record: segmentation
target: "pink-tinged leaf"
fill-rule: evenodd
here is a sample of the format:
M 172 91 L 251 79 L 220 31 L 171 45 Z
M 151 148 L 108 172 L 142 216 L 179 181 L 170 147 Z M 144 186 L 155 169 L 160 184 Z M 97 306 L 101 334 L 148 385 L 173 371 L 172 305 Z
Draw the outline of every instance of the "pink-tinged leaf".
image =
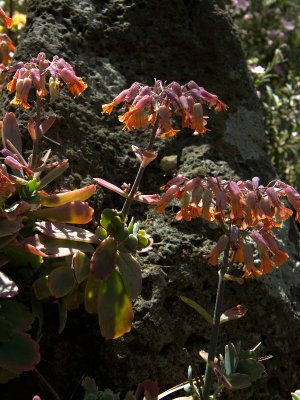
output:
M 96 280 L 102 280 L 107 278 L 112 272 L 116 268 L 117 248 L 117 244 L 114 238 L 108 237 L 102 241 L 98 246 L 92 256 L 90 265 L 91 269 L 91 273 Z
M 89 274 L 86 285 L 85 290 L 84 302 L 85 308 L 86 311 L 91 314 L 97 314 L 97 313 L 98 302 L 97 304 L 99 289 L 101 281 L 97 280 L 95 280 L 93 276 Z
M 136 390 L 135 395 L 135 399 L 138 400 L 152 400 L 157 399 L 159 392 L 159 387 L 157 382 L 149 379 L 147 379 L 140 383 L 139 384 Z
M 127 195 L 123 190 L 107 181 L 99 178 L 93 178 L 93 180 L 97 182 L 100 185 L 110 190 L 115 192 L 123 197 L 127 198 Z
M 94 210 L 90 207 L 88 203 L 79 201 L 75 201 L 57 207 L 51 208 L 46 208 L 35 210 L 32 214 L 37 218 L 48 221 L 53 222 L 65 223 L 84 224 L 90 222 L 93 216 Z
M 139 263 L 133 256 L 126 252 L 118 252 L 117 258 L 116 262 L 122 277 L 123 282 L 127 292 L 132 299 L 136 299 L 140 295 L 142 288 L 142 277 L 141 268 Z
M 118 271 L 114 270 L 106 280 L 100 282 L 98 297 L 98 316 L 101 333 L 106 339 L 115 339 L 122 336 L 131 330 L 131 325 L 133 318 L 133 312 L 131 300 L 127 293 L 121 277 Z
M 23 227 L 23 225 L 21 219 L 21 218 L 11 221 L 7 219 L 1 218 L 0 221 L 0 237 L 3 237 L 12 235 L 19 232 Z
M 13 327 L 15 331 L 26 331 L 30 329 L 33 322 L 34 318 L 32 314 L 26 306 L 21 303 L 14 300 L 6 300 L 1 302 L 0 316 L 5 318 L 9 322 L 10 322 Z
M 76 284 L 76 283 L 73 271 L 70 267 L 63 266 L 55 269 L 48 275 L 48 283 L 49 289 L 51 293 L 54 297 L 59 298 L 63 297 L 72 291 Z
M 38 185 L 37 189 L 40 190 L 45 187 L 54 180 L 56 179 L 68 169 L 69 165 L 68 160 L 66 159 L 64 160 L 63 160 L 46 175 L 42 178 L 38 184 Z
M 45 276 L 38 278 L 33 284 L 32 286 L 36 297 L 38 300 L 42 300 L 50 298 L 52 295 L 49 288 L 48 283 L 48 276 Z
M 97 244 L 99 240 L 98 236 L 85 229 L 65 224 L 57 223 L 46 222 L 42 221 L 43 222 L 36 222 L 35 225 L 38 230 L 45 235 L 51 237 L 64 240 L 72 240 L 81 242 Z
M 1 367 L 16 374 L 18 374 L 24 371 L 30 371 L 34 369 L 36 364 L 40 361 L 39 345 L 26 333 L 15 333 L 11 339 L 8 343 L 0 343 L 0 361 Z
M 145 203 L 151 205 L 155 205 L 159 204 L 160 200 L 161 200 L 161 196 L 158 194 L 146 195 L 136 194 L 134 198 L 137 201 Z
M 78 251 L 77 251 L 73 257 L 72 260 L 72 265 L 77 283 L 80 283 L 87 279 L 89 275 L 90 271 L 90 260 L 88 256 L 82 252 Z
M 38 138 L 36 138 L 36 134 L 35 123 L 33 119 L 30 119 L 27 126 L 28 131 L 30 136 L 33 141 L 34 141 Z
M 41 122 L 40 128 L 42 135 L 43 135 L 49 130 L 56 120 L 56 116 L 50 116 L 46 118 L 45 118 L 42 123 Z
M 47 254 L 43 252 L 33 245 L 29 243 L 20 243 L 20 246 L 26 251 L 32 254 L 42 257 L 47 257 Z
M 42 197 L 40 202 L 42 206 L 53 207 L 59 206 L 74 201 L 84 201 L 91 197 L 94 193 L 96 189 L 96 185 L 89 185 L 89 186 L 81 188 L 76 190 L 59 193 L 51 195 L 44 197 Z
M 1 271 L 0 272 L 0 298 L 11 298 L 17 295 L 18 291 L 18 288 L 14 281 L 13 281 L 5 274 Z
M 238 305 L 234 307 L 225 311 L 221 316 L 220 318 L 220 322 L 221 324 L 229 321 L 241 318 L 246 314 L 248 310 L 246 306 L 244 305 Z
M 45 236 L 41 234 L 40 234 L 24 239 L 21 243 L 21 245 L 26 244 L 30 244 L 47 255 L 47 257 L 53 258 L 71 256 L 75 254 L 78 250 L 87 253 L 87 252 L 91 253 L 95 250 L 91 245 L 87 243 L 68 240 L 62 240 Z
M 13 112 L 7 112 L 3 120 L 2 133 L 2 142 L 4 147 L 7 147 L 7 142 L 5 141 L 9 140 L 18 151 L 21 155 L 22 153 L 22 141 L 21 136 L 15 115 Z

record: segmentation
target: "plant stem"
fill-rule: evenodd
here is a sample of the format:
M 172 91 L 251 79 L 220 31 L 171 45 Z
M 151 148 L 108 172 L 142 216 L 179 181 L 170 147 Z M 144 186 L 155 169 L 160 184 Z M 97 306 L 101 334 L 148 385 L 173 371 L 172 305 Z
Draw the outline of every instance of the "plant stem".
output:
M 36 137 L 33 141 L 32 157 L 31 168 L 34 170 L 37 165 L 38 147 L 39 141 L 42 135 L 40 128 L 41 118 L 42 101 L 41 100 L 39 96 L 37 96 L 36 103 L 36 110 L 35 129 L 35 133 Z
M 144 173 L 146 167 L 141 164 L 143 163 L 141 163 L 134 182 L 129 194 L 124 203 L 122 210 L 125 220 L 127 216 L 131 205 L 135 195 L 138 190 L 140 183 Z M 155 123 L 154 123 L 149 141 L 147 148 L 147 150 L 152 150 L 153 148 L 154 143 L 158 127 L 158 117 L 156 117 Z
M 49 394 L 50 394 L 52 399 L 55 400 L 60 400 L 60 398 L 59 396 L 51 385 L 41 373 L 36 369 L 33 372 L 41 383 Z
M 208 400 L 210 392 L 211 385 L 212 379 L 212 369 L 211 364 L 214 363 L 214 358 L 215 358 L 218 340 L 221 313 L 223 301 L 225 282 L 224 276 L 227 270 L 228 266 L 230 245 L 230 241 L 228 241 L 227 245 L 224 252 L 223 261 L 220 269 L 218 273 L 219 277 L 216 301 L 215 306 L 213 321 L 209 346 L 208 359 L 206 367 L 204 382 L 203 396 L 203 400 Z

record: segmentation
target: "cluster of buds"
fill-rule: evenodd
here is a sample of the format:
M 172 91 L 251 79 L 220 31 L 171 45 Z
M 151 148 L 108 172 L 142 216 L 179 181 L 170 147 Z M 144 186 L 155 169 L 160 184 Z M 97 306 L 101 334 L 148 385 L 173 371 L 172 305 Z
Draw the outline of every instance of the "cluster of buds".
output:
M 15 96 L 11 103 L 15 105 L 20 106 L 26 109 L 30 107 L 28 100 L 29 93 L 32 86 L 35 88 L 37 97 L 41 99 L 46 97 L 49 92 L 51 101 L 57 100 L 61 86 L 65 83 L 69 91 L 75 96 L 79 95 L 88 87 L 81 78 L 77 77 L 72 66 L 62 58 L 54 56 L 52 61 L 47 60 L 45 53 L 39 53 L 36 57 L 31 59 L 28 63 L 20 62 L 8 68 L 8 72 L 15 72 L 15 73 L 12 79 L 7 85 L 7 89 L 12 92 L 15 92 Z
M 272 233 L 272 229 L 280 227 L 281 223 L 293 215 L 292 209 L 286 207 L 282 199 L 287 199 L 295 210 L 295 219 L 300 221 L 300 195 L 295 188 L 278 180 L 270 183 L 267 187 L 259 184 L 259 178 L 254 178 L 250 181 L 228 181 L 215 178 L 209 178 L 201 179 L 197 177 L 187 181 L 184 176 L 177 176 L 169 181 L 166 185 L 160 188 L 166 192 L 156 201 L 156 210 L 162 213 L 173 199 L 180 200 L 181 208 L 176 215 L 176 219 L 189 221 L 195 218 L 200 217 L 221 226 L 225 233 L 219 240 L 217 244 L 209 254 L 205 256 L 212 265 L 217 265 L 219 257 L 230 241 L 232 262 L 243 263 L 245 267 L 243 277 L 247 278 L 273 272 L 274 268 L 283 264 L 288 258 L 288 254 L 280 250 Z M 254 264 L 253 247 L 255 242 L 261 261 L 259 268 Z
M 181 118 L 181 128 L 185 127 L 193 129 L 195 135 L 203 134 L 208 130 L 206 127 L 208 117 L 204 116 L 202 105 L 206 104 L 209 108 L 213 107 L 216 111 L 227 110 L 227 105 L 220 101 L 216 95 L 210 93 L 193 81 L 189 81 L 186 85 L 181 85 L 175 81 L 165 86 L 162 81 L 156 80 L 154 86 L 152 87 L 136 82 L 132 84 L 130 88 L 123 90 L 111 103 L 102 105 L 103 113 L 111 114 L 114 107 L 122 103 L 127 111 L 122 115 L 119 116 L 119 121 L 124 123 L 124 128 L 131 130 L 142 128 L 146 128 L 150 125 L 154 126 L 155 122 L 158 124 L 157 134 L 161 137 L 171 138 L 179 131 L 174 129 L 171 119 L 173 113 Z

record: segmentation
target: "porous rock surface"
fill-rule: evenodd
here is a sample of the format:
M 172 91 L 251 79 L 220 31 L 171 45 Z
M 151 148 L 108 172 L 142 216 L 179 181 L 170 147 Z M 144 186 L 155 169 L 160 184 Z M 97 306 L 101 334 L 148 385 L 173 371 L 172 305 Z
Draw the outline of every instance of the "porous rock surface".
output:
M 132 181 L 138 164 L 131 152 L 131 144 L 144 145 L 147 134 L 123 132 L 115 116 L 107 118 L 101 115 L 101 104 L 108 102 L 120 91 L 135 81 L 152 84 L 154 78 L 184 83 L 192 79 L 220 97 L 230 108 L 228 112 L 218 114 L 208 111 L 210 133 L 204 138 L 193 137 L 190 132 L 182 132 L 172 141 L 160 140 L 156 145 L 160 157 L 148 168 L 141 189 L 153 193 L 175 173 L 182 173 L 189 177 L 213 175 L 228 178 L 249 178 L 259 175 L 264 183 L 275 176 L 265 151 L 264 132 L 258 103 L 236 34 L 225 12 L 222 1 L 201 0 L 28 0 L 28 24 L 17 49 L 16 60 L 25 60 L 43 50 L 50 59 L 55 53 L 70 62 L 90 86 L 80 98 L 73 100 L 66 91 L 52 108 L 59 118 L 50 136 L 62 144 L 53 151 L 69 159 L 72 165 L 64 184 L 76 186 L 90 183 L 93 177 L 101 177 L 118 185 Z M 212 313 L 218 272 L 203 260 L 202 255 L 207 252 L 218 236 L 217 230 L 198 220 L 187 223 L 175 223 L 174 214 L 159 215 L 149 210 L 146 226 L 155 240 L 154 252 L 141 256 L 143 267 L 143 292 L 135 303 L 135 318 L 132 332 L 120 340 L 106 342 L 99 334 L 96 320 L 81 311 L 70 312 L 66 330 L 59 336 L 53 323 L 41 340 L 42 361 L 38 367 L 64 399 L 82 399 L 78 386 L 83 374 L 93 377 L 100 388 L 125 391 L 147 378 L 156 379 L 162 388 L 185 381 L 189 356 L 199 366 L 198 350 L 207 349 L 210 328 L 199 316 L 179 300 L 180 295 L 192 297 Z M 245 348 L 250 348 L 262 341 L 262 354 L 273 354 L 273 359 L 266 364 L 268 376 L 246 391 L 227 396 L 236 399 L 289 399 L 288 393 L 299 384 L 299 299 L 299 270 L 296 266 L 297 252 L 295 241 L 296 234 L 287 226 L 281 242 L 285 248 L 288 244 L 292 261 L 272 276 L 259 282 L 251 281 L 240 287 L 237 283 L 227 283 L 224 309 L 243 303 L 250 309 L 244 318 L 222 327 L 220 352 L 226 343 L 241 341 Z M 3 399 L 24 400 L 24 387 L 33 393 L 34 379 L 28 372 L 21 379 L 3 387 Z M 94 204 L 99 213 L 102 207 L 122 204 L 118 198 L 99 188 Z M 159 167 L 162 157 L 178 154 L 177 170 L 164 173 Z M 136 206 L 137 213 L 140 217 L 145 208 Z M 1 106 L 10 109 L 9 102 L 4 99 Z M 19 112 L 19 119 L 26 119 L 25 112 Z

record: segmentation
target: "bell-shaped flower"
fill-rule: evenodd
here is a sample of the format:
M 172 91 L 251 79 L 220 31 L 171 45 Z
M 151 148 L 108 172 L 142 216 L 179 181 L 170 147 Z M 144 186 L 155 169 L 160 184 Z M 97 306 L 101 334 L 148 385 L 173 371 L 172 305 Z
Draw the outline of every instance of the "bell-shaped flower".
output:
M 70 92 L 75 96 L 79 96 L 84 90 L 86 90 L 87 86 L 88 85 L 83 82 L 82 78 L 77 77 L 73 71 L 68 68 L 64 68 L 59 72 L 59 76 L 65 83 Z
M 209 254 L 203 256 L 203 258 L 206 258 L 210 264 L 215 266 L 218 265 L 220 256 L 224 251 L 229 241 L 229 239 L 226 235 L 222 235 L 219 239 L 217 243 L 214 247 Z

